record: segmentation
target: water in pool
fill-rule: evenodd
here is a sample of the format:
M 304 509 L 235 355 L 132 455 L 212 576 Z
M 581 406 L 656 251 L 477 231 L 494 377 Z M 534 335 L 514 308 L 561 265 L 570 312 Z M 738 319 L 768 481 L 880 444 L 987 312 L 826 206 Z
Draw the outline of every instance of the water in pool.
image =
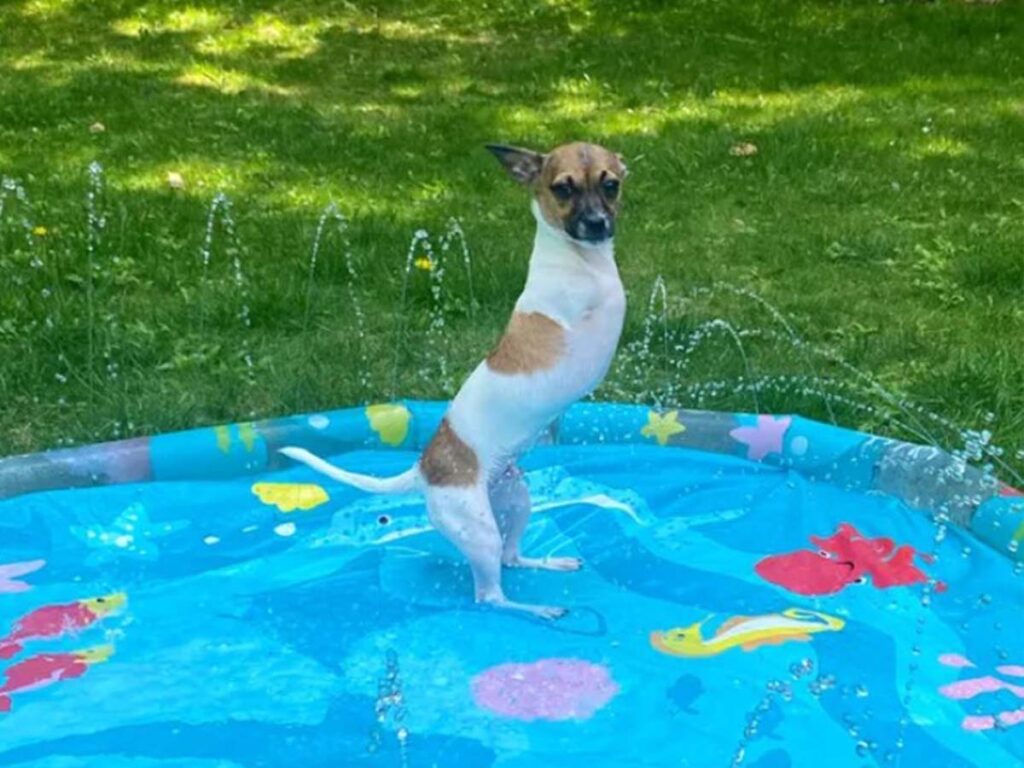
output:
M 0 760 L 5 768 L 367 766 L 746 766 L 758 768 L 829 766 L 1013 766 L 1024 760 L 1024 576 L 1012 557 L 879 487 L 893 443 L 791 417 L 715 415 L 614 406 L 578 406 L 554 443 L 538 448 L 523 461 L 536 510 L 524 546 L 531 555 L 580 555 L 587 565 L 580 573 L 509 572 L 505 587 L 513 599 L 569 606 L 569 617 L 550 623 L 473 605 L 468 568 L 454 549 L 430 528 L 419 496 L 371 497 L 275 459 L 274 446 L 296 439 L 353 470 L 387 475 L 406 468 L 441 413 L 437 404 L 403 404 L 192 432 L 6 466 L 7 500 L 0 502 Z M 1014 490 L 1003 486 L 989 500 L 1013 513 Z

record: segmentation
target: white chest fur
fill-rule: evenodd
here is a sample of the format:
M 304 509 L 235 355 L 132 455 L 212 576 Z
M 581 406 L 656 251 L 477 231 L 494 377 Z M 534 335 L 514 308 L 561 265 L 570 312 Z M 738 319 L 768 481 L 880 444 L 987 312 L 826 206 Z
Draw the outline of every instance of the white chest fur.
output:
M 459 435 L 480 455 L 483 465 L 500 472 L 505 462 L 532 444 L 539 434 L 571 404 L 590 393 L 604 378 L 614 357 L 623 325 L 626 302 L 610 242 L 593 247 L 582 247 L 547 227 L 538 217 L 538 230 L 525 287 L 515 306 L 516 313 L 542 315 L 560 325 L 561 353 L 552 365 L 528 372 L 506 373 L 481 363 L 456 395 L 448 416 Z

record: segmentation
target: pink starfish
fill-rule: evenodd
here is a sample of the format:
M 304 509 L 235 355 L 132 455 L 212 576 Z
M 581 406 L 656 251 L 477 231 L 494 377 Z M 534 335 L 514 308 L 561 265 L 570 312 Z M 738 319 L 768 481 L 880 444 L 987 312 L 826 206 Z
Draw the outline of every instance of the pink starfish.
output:
M 728 433 L 736 440 L 747 445 L 747 458 L 751 460 L 760 461 L 769 453 L 782 453 L 784 435 L 791 423 L 791 416 L 776 417 L 768 415 L 757 415 L 757 426 L 746 426 L 735 428 Z
M 16 580 L 17 577 L 26 575 L 42 568 L 45 564 L 45 560 L 34 560 L 0 565 L 0 593 L 11 593 L 27 591 L 32 587 L 25 582 Z

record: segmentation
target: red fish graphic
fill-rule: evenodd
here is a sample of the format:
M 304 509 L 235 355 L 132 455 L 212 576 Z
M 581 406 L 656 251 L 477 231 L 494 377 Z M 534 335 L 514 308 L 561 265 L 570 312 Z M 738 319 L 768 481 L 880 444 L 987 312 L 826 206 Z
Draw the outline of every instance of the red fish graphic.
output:
M 756 572 L 766 580 L 802 595 L 818 595 L 833 594 L 854 583 L 870 583 L 878 589 L 927 582 L 928 578 L 914 563 L 915 555 L 929 563 L 930 558 L 920 554 L 910 545 L 896 546 L 892 539 L 886 537 L 866 538 L 852 524 L 842 523 L 834 535 L 824 538 L 811 535 L 811 541 L 818 547 L 819 551 L 804 550 L 766 557 L 755 565 Z M 937 591 L 944 591 L 945 585 L 940 582 L 936 586 Z
M 77 678 L 85 674 L 90 665 L 106 661 L 114 652 L 113 646 L 108 645 L 67 653 L 40 654 L 10 666 L 6 671 L 6 681 L 0 688 L 0 712 L 10 712 L 12 705 L 11 695 L 42 688 L 62 680 Z
M 67 604 L 46 606 L 30 612 L 17 621 L 12 631 L 7 637 L 0 639 L 0 659 L 9 659 L 21 651 L 25 641 L 36 639 L 59 637 L 69 632 L 78 632 L 92 625 L 103 618 L 120 610 L 128 600 L 124 593 L 115 593 L 106 596 L 80 600 Z

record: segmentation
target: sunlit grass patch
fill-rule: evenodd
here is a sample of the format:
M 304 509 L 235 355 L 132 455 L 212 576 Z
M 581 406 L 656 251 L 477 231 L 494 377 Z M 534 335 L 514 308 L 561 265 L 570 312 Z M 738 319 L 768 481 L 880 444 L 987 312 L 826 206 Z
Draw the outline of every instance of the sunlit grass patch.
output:
M 924 136 L 917 144 L 913 151 L 916 156 L 923 157 L 959 157 L 969 154 L 971 150 L 970 144 L 950 137 L 936 136 Z
M 72 9 L 81 0 L 29 0 L 26 2 L 22 3 L 19 11 L 22 16 L 35 22 L 43 22 L 52 17 Z
M 205 37 L 196 47 L 199 52 L 211 55 L 243 55 L 248 52 L 261 49 L 272 51 L 277 58 L 300 58 L 312 55 L 320 48 L 320 37 L 331 25 L 318 20 L 298 24 L 292 23 L 270 13 L 260 13 L 247 23 L 228 28 L 218 34 Z
M 130 37 L 138 38 L 150 34 L 157 34 L 165 32 L 176 33 L 201 33 L 210 34 L 224 29 L 230 21 L 230 15 L 222 11 L 206 7 L 200 7 L 191 5 L 163 12 L 158 8 L 152 8 L 144 5 L 137 13 L 129 17 L 118 19 L 112 23 L 111 27 L 116 33 Z
M 247 72 L 225 68 L 209 64 L 196 64 L 177 76 L 173 82 L 185 86 L 212 89 L 224 94 L 233 95 L 248 91 L 279 96 L 291 96 L 299 92 L 297 88 L 273 83 Z

